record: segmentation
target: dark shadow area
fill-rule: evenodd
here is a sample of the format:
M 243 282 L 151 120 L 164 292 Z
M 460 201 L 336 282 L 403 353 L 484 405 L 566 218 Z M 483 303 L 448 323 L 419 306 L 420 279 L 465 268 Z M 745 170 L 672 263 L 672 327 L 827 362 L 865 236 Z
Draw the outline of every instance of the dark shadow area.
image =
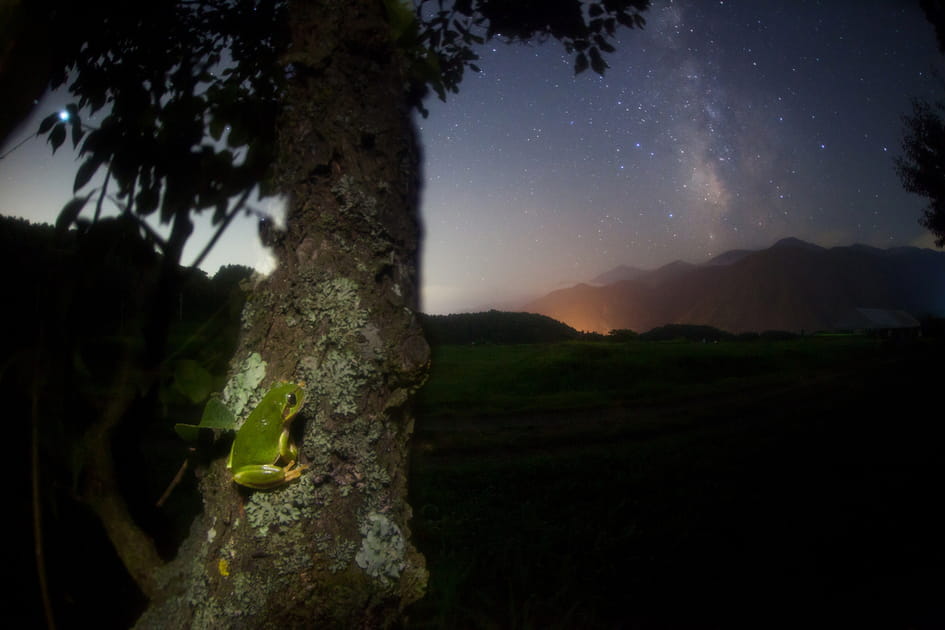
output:
M 77 620 L 97 619 L 105 627 L 126 627 L 136 619 L 146 602 L 127 573 L 87 502 L 96 480 L 90 476 L 88 432 L 113 397 L 116 374 L 123 370 L 134 380 L 145 341 L 144 329 L 160 259 L 139 233 L 136 222 L 105 218 L 81 233 L 74 230 L 57 236 L 53 227 L 0 216 L 0 262 L 6 270 L 7 295 L 13 297 L 0 338 L 0 392 L 11 407 L 8 421 L 16 447 L 13 465 L 22 473 L 13 485 L 11 529 L 15 532 L 13 603 L 11 618 L 35 628 L 44 624 L 35 554 L 34 507 L 42 515 L 42 546 L 50 596 L 59 627 L 72 628 Z M 201 271 L 183 270 L 169 329 L 166 358 L 155 367 L 154 389 L 139 392 L 128 408 L 128 419 L 108 442 L 115 459 L 114 479 L 134 519 L 152 537 L 164 558 L 171 557 L 200 507 L 193 474 L 187 475 L 162 507 L 154 506 L 190 452 L 173 430 L 174 422 L 197 422 L 203 407 L 188 396 L 204 377 L 206 387 L 222 380 L 236 337 L 243 296 L 236 286 L 250 270 L 235 266 L 222 268 L 212 279 Z M 107 610 L 102 610 L 102 592 L 109 593 Z M 35 499 L 31 483 L 35 478 L 38 484 Z
M 432 574 L 429 595 L 412 610 L 411 627 L 678 628 L 866 627 L 935 628 L 945 623 L 945 606 L 942 602 L 945 520 L 940 505 L 943 422 L 934 414 L 943 346 L 938 341 L 902 346 L 878 344 L 854 358 L 827 358 L 816 379 L 798 378 L 793 386 L 752 387 L 701 400 L 672 400 L 605 412 L 565 414 L 552 423 L 515 424 L 512 418 L 478 418 L 448 432 L 419 419 L 412 471 L 413 528 Z M 505 440 L 515 448 L 495 448 Z

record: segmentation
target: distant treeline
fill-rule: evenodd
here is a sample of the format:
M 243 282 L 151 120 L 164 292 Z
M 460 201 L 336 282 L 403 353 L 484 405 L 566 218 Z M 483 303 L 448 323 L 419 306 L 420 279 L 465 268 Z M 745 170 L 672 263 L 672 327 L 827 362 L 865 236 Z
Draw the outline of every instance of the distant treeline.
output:
M 421 314 L 421 322 L 430 344 L 437 345 L 544 343 L 580 339 L 583 335 L 575 329 L 549 317 L 537 314 L 491 310 L 487 312 L 444 315 L 431 315 Z
M 796 333 L 785 331 L 765 331 L 761 333 L 749 332 L 734 334 L 711 326 L 703 325 L 671 324 L 655 328 L 639 335 L 639 339 L 646 341 L 662 341 L 681 340 L 707 342 L 727 341 L 778 340 L 787 340 L 799 337 Z M 628 331 L 612 331 L 611 335 L 621 334 Z
M 161 257 L 142 236 L 137 222 L 125 217 L 103 218 L 80 233 L 75 230 L 58 233 L 52 225 L 31 223 L 22 218 L 0 216 L 0 262 L 5 270 L 5 294 L 16 297 L 17 307 L 7 309 L 8 323 L 0 337 L 0 351 L 7 355 L 34 342 L 34 335 L 44 328 L 48 343 L 88 346 L 93 339 L 136 334 L 135 324 L 141 317 L 141 311 L 155 307 L 150 302 Z M 181 281 L 173 303 L 174 325 L 189 330 L 216 316 L 213 332 L 224 348 L 231 348 L 235 342 L 244 295 L 237 286 L 253 272 L 246 266 L 226 265 L 212 277 L 199 269 L 181 268 Z M 223 350 L 219 367 L 225 369 L 227 355 Z
M 795 333 L 784 331 L 768 331 L 760 333 L 744 333 L 736 335 L 707 325 L 670 324 L 642 333 L 624 329 L 611 331 L 608 335 L 580 332 L 558 321 L 544 315 L 528 313 L 491 310 L 487 312 L 444 315 L 421 315 L 421 321 L 431 345 L 547 343 L 574 340 L 597 341 L 664 341 L 683 340 L 699 342 L 770 340 L 783 340 L 798 337 Z

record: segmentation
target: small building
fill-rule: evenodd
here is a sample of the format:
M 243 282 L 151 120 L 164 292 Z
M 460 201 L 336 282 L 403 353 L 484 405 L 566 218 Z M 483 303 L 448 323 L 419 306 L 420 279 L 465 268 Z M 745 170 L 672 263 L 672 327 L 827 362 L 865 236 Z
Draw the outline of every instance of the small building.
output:
M 883 338 L 912 338 L 921 336 L 921 326 L 919 321 L 909 313 L 901 310 L 869 308 L 854 308 L 853 310 L 839 322 L 837 329 L 860 333 Z

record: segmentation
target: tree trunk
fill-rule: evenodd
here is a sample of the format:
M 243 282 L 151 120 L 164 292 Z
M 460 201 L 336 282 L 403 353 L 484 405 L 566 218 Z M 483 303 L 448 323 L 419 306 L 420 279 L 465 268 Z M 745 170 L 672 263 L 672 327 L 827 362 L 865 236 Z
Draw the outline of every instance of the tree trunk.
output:
M 286 56 L 291 77 L 280 127 L 277 179 L 289 202 L 287 229 L 274 243 L 279 269 L 255 287 L 244 309 L 242 337 L 223 399 L 241 419 L 275 380 L 305 381 L 306 402 L 295 422 L 304 461 L 312 465 L 298 480 L 271 491 L 244 491 L 231 482 L 222 459 L 215 461 L 200 482 L 206 507 L 176 559 L 160 572 L 164 598 L 155 601 L 139 622 L 140 627 L 290 628 L 295 627 L 386 627 L 398 621 L 404 606 L 422 596 L 427 576 L 422 556 L 411 546 L 408 522 L 412 513 L 406 501 L 406 461 L 413 420 L 406 405 L 426 374 L 430 354 L 417 320 L 419 226 L 417 216 L 420 159 L 410 113 L 404 98 L 402 63 L 392 44 L 381 0 L 290 1 L 291 47 Z

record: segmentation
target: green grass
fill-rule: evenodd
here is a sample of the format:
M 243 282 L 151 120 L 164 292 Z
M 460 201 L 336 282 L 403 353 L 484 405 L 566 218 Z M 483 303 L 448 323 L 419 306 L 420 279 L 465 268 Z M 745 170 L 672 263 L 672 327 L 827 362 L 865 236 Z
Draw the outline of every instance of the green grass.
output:
M 853 364 L 865 358 L 881 356 L 885 347 L 880 341 L 861 337 L 838 339 L 812 338 L 773 342 L 726 342 L 711 344 L 683 342 L 632 342 L 628 343 L 572 342 L 553 344 L 470 346 L 445 346 L 434 349 L 431 376 L 418 398 L 419 415 L 426 418 L 486 416 L 613 407 L 714 395 L 762 385 L 766 387 L 816 378 L 823 370 L 836 371 L 840 366 Z
M 937 415 L 918 412 L 924 403 L 938 404 L 943 346 L 928 342 L 900 347 L 849 338 L 759 344 L 563 344 L 559 346 L 440 348 L 424 403 L 440 415 L 419 417 L 411 477 L 412 530 L 432 572 L 428 596 L 409 611 L 411 628 L 476 628 L 879 627 L 935 627 L 945 616 L 941 603 L 945 521 L 939 510 L 945 426 Z M 578 411 L 555 410 L 554 383 L 563 383 L 577 395 L 560 397 Z M 479 417 L 486 410 L 502 411 L 501 400 L 529 412 Z M 469 418 L 430 403 L 461 404 Z M 626 369 L 635 376 L 629 385 L 617 376 Z

